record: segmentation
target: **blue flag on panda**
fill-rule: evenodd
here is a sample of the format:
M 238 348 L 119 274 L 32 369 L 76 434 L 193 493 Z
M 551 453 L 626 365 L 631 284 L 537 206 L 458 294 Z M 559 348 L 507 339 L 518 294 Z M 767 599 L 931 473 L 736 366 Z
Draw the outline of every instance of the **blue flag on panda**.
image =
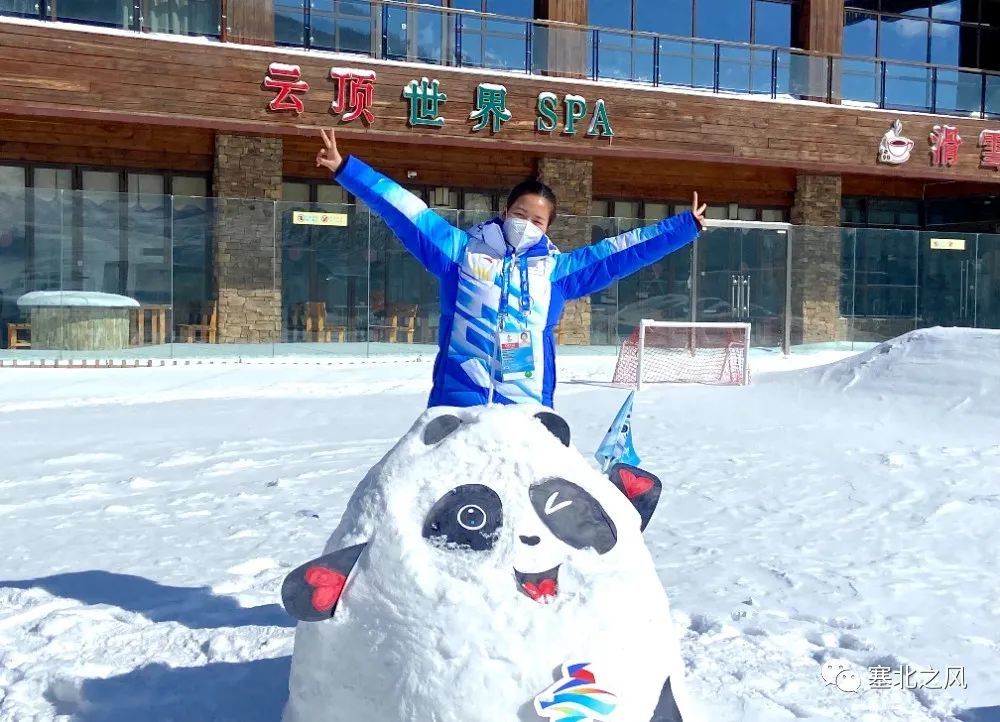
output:
M 596 460 L 602 465 L 602 472 L 606 472 L 614 463 L 625 463 L 635 466 L 639 465 L 640 459 L 634 448 L 631 427 L 631 415 L 635 392 L 632 391 L 618 412 L 595 455 Z

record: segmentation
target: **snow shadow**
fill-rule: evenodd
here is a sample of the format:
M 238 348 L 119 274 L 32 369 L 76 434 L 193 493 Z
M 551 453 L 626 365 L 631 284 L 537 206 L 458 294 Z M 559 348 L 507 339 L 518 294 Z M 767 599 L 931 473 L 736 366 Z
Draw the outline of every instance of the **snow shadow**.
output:
M 97 570 L 60 574 L 28 580 L 0 580 L 0 586 L 21 589 L 42 589 L 55 596 L 72 599 L 91 605 L 107 604 L 140 614 L 154 622 L 175 622 L 192 629 L 256 626 L 295 627 L 295 622 L 278 603 L 249 608 L 241 607 L 234 598 L 214 594 L 209 587 L 179 587 L 163 585 L 143 577 Z
M 80 687 L 60 689 L 58 685 L 51 685 L 45 696 L 59 714 L 68 715 L 73 722 L 238 722 L 279 722 L 287 696 L 291 656 L 236 663 L 212 663 L 198 667 L 172 668 L 162 664 L 152 664 L 116 677 L 85 680 Z
M 971 708 L 958 713 L 956 717 L 963 722 L 1000 722 L 1000 705 L 995 706 Z

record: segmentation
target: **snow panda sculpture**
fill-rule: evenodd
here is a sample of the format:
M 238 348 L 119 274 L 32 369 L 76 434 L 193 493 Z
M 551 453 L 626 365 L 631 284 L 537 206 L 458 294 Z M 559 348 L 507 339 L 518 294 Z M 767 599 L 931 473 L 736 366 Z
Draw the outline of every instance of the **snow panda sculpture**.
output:
M 526 722 L 531 721 L 696 722 L 683 680 L 683 663 L 664 590 L 642 536 L 659 499 L 660 481 L 636 467 L 618 465 L 603 476 L 571 446 L 569 425 L 551 410 L 520 405 L 455 409 L 437 407 L 426 412 L 360 483 L 322 555 L 296 568 L 283 580 L 282 599 L 286 611 L 301 622 L 296 631 L 284 722 Z

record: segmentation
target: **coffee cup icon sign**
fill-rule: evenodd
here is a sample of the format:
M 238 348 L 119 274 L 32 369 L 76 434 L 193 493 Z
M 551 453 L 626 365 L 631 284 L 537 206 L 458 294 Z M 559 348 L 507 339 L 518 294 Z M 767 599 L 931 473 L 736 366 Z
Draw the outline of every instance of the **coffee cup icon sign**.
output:
M 902 135 L 902 123 L 897 119 L 883 137 L 879 146 L 879 160 L 884 163 L 893 164 L 902 164 L 908 161 L 915 143 Z

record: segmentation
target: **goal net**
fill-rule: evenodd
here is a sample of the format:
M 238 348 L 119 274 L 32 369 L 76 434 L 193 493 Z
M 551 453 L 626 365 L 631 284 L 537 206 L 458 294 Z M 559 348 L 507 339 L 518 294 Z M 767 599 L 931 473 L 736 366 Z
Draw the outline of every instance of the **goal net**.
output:
M 647 383 L 695 383 L 721 385 L 745 385 L 749 383 L 748 357 L 750 341 L 750 323 L 672 322 L 660 322 L 644 319 L 641 324 L 621 345 L 612 383 L 638 388 Z

